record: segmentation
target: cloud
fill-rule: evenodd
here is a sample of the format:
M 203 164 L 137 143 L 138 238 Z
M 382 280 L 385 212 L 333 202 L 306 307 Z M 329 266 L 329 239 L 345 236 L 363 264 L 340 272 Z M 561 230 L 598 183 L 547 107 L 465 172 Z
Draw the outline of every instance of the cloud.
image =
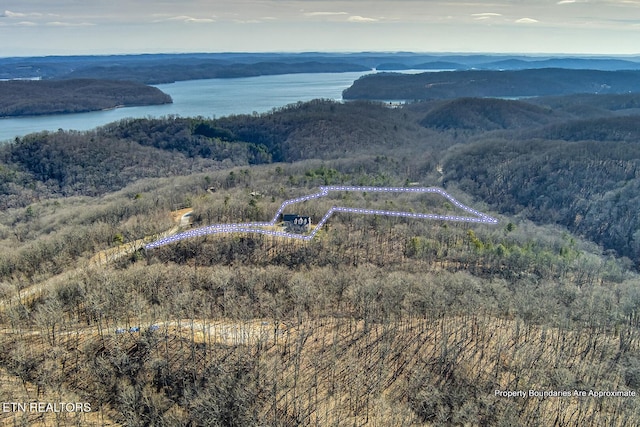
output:
M 29 16 L 40 16 L 40 14 L 29 14 L 17 12 L 13 12 L 8 10 L 5 10 L 0 16 L 0 17 L 11 18 L 21 18 Z
M 495 17 L 502 16 L 502 14 L 498 13 L 475 13 L 470 16 L 479 17 Z
M 217 21 L 212 18 L 196 18 L 191 16 L 185 15 L 178 15 L 180 16 L 175 16 L 159 20 L 154 21 L 154 22 L 179 21 L 187 23 L 212 23 Z
M 183 22 L 192 23 L 211 23 L 216 22 L 215 19 L 209 18 L 195 18 L 191 17 L 187 19 Z
M 94 26 L 95 24 L 85 22 L 79 23 L 73 23 L 57 21 L 53 21 L 51 22 L 47 22 L 46 24 L 47 26 L 64 27 L 81 27 Z
M 538 23 L 539 21 L 535 19 L 531 18 L 522 18 L 517 20 L 516 19 L 515 23 L 523 24 L 527 24 Z
M 485 13 L 475 13 L 470 15 L 477 21 L 486 20 L 488 20 L 492 18 L 504 16 L 502 14 L 498 13 L 487 12 Z
M 353 15 L 355 16 L 351 16 L 346 20 L 350 22 L 361 23 L 365 23 L 376 22 L 379 20 L 378 19 L 360 16 L 358 15 Z
M 575 3 L 577 1 L 575 0 L 561 0 L 557 2 L 558 5 L 569 4 Z
M 4 12 L 0 14 L 0 17 L 10 18 L 14 18 L 35 17 L 41 17 L 42 13 L 33 12 L 31 13 L 27 13 L 15 12 L 7 10 L 4 11 Z
M 349 13 L 345 12 L 331 12 L 327 11 L 323 12 L 324 11 L 320 11 L 316 12 L 308 12 L 303 14 L 306 16 L 331 16 L 346 15 Z
M 14 25 L 21 26 L 36 26 L 37 24 L 33 22 L 29 21 L 22 21 L 17 23 Z
M 5 10 L 0 16 L 3 17 L 10 18 L 25 17 L 26 15 L 27 14 L 14 12 L 7 10 Z

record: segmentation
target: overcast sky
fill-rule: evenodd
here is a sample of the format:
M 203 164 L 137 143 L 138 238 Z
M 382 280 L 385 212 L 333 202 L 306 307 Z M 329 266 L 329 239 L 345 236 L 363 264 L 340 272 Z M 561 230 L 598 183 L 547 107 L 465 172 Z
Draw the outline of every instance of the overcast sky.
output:
M 485 1 L 462 0 L 442 1 L 416 0 L 345 0 L 325 1 L 303 0 L 6 0 L 0 3 L 0 56 L 180 52 L 265 51 L 397 51 L 436 52 L 574 53 L 595 54 L 640 54 L 640 0 L 507 0 Z

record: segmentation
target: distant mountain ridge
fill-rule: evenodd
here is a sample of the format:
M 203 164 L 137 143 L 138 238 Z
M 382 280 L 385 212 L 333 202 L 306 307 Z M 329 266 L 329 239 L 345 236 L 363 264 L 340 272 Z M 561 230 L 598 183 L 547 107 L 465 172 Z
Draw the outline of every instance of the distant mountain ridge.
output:
M 552 68 L 577 69 L 609 71 L 622 70 L 635 70 L 640 69 L 640 62 L 627 60 L 617 59 L 581 58 L 549 58 L 551 59 L 535 60 L 511 59 L 487 63 L 475 68 L 482 69 L 509 70 Z
M 218 78 L 254 77 L 256 76 L 307 73 L 317 73 L 324 72 L 329 73 L 367 71 L 369 68 L 358 64 L 312 61 L 299 63 L 269 62 L 260 62 L 253 64 L 243 64 L 239 63 L 227 64 L 220 64 L 216 62 L 202 62 L 189 65 L 173 63 L 154 65 L 121 65 L 89 67 L 71 72 L 60 78 L 100 78 L 137 81 L 152 84 L 171 83 L 177 81 Z
M 371 52 L 349 53 L 321 52 L 286 53 L 270 53 L 232 52 L 227 53 L 142 54 L 136 55 L 62 56 L 11 58 L 0 58 L 0 80 L 23 78 L 64 79 L 75 77 L 100 78 L 115 78 L 153 83 L 205 78 L 221 78 L 271 74 L 283 74 L 299 72 L 336 72 L 366 70 L 399 70 L 414 69 L 437 70 L 451 69 L 460 70 L 504 70 L 551 68 L 609 70 L 640 69 L 640 57 L 564 57 L 488 54 L 427 54 L 407 52 Z

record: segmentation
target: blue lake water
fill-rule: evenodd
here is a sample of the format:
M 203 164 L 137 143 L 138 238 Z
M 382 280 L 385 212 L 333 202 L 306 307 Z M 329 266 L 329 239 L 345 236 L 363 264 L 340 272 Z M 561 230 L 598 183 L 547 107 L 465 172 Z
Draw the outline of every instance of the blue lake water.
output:
M 16 137 L 43 130 L 54 131 L 59 129 L 70 130 L 88 130 L 120 119 L 132 117 L 158 117 L 170 115 L 178 115 L 183 117 L 200 116 L 209 118 L 238 114 L 264 113 L 274 108 L 301 101 L 306 101 L 319 98 L 341 100 L 343 90 L 350 86 L 358 77 L 371 72 L 351 72 L 347 73 L 329 73 L 295 74 L 228 79 L 215 79 L 186 81 L 156 86 L 173 98 L 173 104 L 154 106 L 120 108 L 111 110 L 86 113 L 0 119 L 0 141 L 12 140 Z

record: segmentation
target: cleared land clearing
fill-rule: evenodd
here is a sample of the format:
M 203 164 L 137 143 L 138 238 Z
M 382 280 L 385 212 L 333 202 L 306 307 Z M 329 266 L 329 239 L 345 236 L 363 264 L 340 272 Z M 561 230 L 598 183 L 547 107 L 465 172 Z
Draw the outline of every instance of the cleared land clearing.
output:
M 185 216 L 193 211 L 192 207 L 170 212 L 171 217 L 176 225 L 170 229 L 158 235 L 150 236 L 100 251 L 90 258 L 88 265 L 94 267 L 101 266 L 114 261 L 131 254 L 143 248 L 145 244 L 158 238 L 168 236 L 177 233 L 181 228 L 189 224 L 184 222 Z M 10 296 L 6 296 L 0 300 L 0 311 L 9 307 L 22 304 L 29 304 L 35 299 L 41 296 L 44 290 L 51 289 L 69 280 L 69 278 L 82 273 L 82 269 L 76 269 L 65 272 L 29 286 L 22 289 L 16 289 L 15 293 Z

